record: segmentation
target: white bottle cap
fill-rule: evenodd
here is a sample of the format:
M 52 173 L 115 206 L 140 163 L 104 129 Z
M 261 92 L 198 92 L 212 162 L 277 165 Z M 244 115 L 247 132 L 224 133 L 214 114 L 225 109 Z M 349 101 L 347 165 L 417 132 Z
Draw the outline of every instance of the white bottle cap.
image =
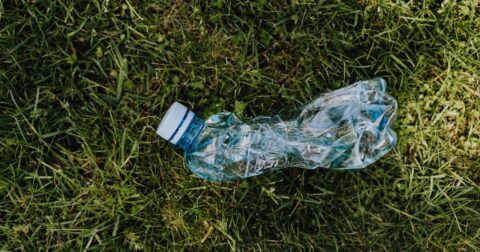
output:
M 164 116 L 157 130 L 157 134 L 163 138 L 169 141 L 173 144 L 177 143 L 183 135 L 188 127 L 194 116 L 194 113 L 190 111 L 183 105 L 177 102 L 174 102 L 167 111 Z

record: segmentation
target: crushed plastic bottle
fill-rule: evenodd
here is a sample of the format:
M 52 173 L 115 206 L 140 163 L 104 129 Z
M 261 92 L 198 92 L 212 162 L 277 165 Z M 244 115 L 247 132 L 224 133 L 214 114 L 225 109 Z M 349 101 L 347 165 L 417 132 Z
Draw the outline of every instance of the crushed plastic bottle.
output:
M 358 169 L 368 166 L 390 151 L 396 144 L 396 135 L 390 126 L 396 114 L 397 103 L 394 98 L 385 93 L 386 83 L 382 78 L 358 82 L 346 87 L 320 96 L 302 107 L 292 120 L 283 120 L 278 116 L 254 118 L 249 124 L 243 122 L 231 112 L 225 112 L 214 115 L 204 121 L 184 106 L 176 102 L 168 110 L 157 131 L 159 135 L 184 150 L 187 164 L 190 170 L 202 178 L 217 181 L 227 181 L 259 175 L 269 171 L 292 167 L 311 169 L 319 168 L 336 169 Z

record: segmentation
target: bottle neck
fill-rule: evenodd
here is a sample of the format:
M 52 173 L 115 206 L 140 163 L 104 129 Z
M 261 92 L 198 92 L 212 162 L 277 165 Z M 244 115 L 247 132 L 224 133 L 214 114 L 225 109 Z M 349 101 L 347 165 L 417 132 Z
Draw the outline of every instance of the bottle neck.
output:
M 194 114 L 192 119 L 185 131 L 176 144 L 176 146 L 181 148 L 185 151 L 187 151 L 191 149 L 194 145 L 203 130 L 205 123 L 201 118 Z

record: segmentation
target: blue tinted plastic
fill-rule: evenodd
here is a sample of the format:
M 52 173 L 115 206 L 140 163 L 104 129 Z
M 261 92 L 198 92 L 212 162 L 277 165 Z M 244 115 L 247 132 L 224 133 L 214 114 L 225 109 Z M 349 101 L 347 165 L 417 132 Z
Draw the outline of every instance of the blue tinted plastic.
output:
M 396 143 L 396 136 L 390 127 L 397 111 L 397 101 L 386 93 L 386 83 L 382 78 L 354 83 L 346 87 L 320 96 L 301 108 L 297 116 L 289 120 L 282 120 L 279 116 L 257 117 L 248 124 L 241 121 L 232 113 L 228 112 L 216 114 L 204 121 L 196 116 L 177 145 L 184 149 L 187 163 L 190 170 L 199 176 L 208 180 L 225 181 L 259 175 L 266 172 L 291 167 L 298 167 L 308 169 L 322 168 L 333 169 L 357 169 L 366 167 L 390 151 Z

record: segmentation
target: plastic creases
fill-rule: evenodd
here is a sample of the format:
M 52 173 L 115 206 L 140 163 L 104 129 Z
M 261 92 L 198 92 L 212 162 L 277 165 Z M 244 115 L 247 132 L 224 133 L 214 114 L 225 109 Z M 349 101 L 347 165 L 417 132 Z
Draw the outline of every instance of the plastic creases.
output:
M 390 127 L 397 111 L 397 101 L 386 93 L 386 82 L 382 78 L 358 82 L 346 87 L 320 96 L 302 107 L 294 118 L 285 121 L 278 116 L 264 116 L 255 118 L 248 124 L 241 121 L 233 113 L 225 112 L 214 115 L 204 121 L 177 102 L 170 108 L 159 127 L 157 133 L 184 150 L 187 164 L 190 170 L 199 176 L 208 180 L 225 181 L 259 175 L 269 171 L 292 167 L 311 169 L 321 168 L 332 169 L 358 169 L 368 166 L 389 152 L 396 145 L 396 135 Z M 178 111 L 173 112 L 175 105 Z

